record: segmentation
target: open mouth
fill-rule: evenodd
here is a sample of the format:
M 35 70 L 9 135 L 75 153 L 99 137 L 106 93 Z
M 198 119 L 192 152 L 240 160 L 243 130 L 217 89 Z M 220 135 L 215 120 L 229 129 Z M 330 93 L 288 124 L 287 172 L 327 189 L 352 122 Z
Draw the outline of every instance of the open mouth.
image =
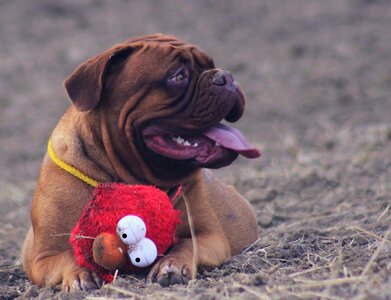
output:
M 239 130 L 227 126 L 220 123 L 198 135 L 179 135 L 157 126 L 149 126 L 143 130 L 143 140 L 148 148 L 157 154 L 176 160 L 189 161 L 195 165 L 200 167 L 217 168 L 228 165 L 234 161 L 239 154 L 247 158 L 256 158 L 260 156 L 260 151 L 251 147 L 245 138 Z

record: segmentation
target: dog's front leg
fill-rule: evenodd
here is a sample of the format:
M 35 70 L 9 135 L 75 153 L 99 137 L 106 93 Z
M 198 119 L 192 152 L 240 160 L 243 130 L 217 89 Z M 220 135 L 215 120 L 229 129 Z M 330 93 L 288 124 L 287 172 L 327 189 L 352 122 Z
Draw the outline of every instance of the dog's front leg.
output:
M 22 258 L 24 267 L 26 270 L 31 281 L 35 284 L 42 286 L 50 286 L 62 283 L 62 290 L 69 292 L 69 291 L 80 290 L 90 290 L 98 288 L 102 285 L 102 281 L 96 273 L 81 267 L 77 265 L 73 254 L 72 249 L 37 251 L 39 247 L 39 238 L 35 236 L 31 227 L 30 229 L 23 246 Z
M 184 188 L 183 196 L 178 202 L 175 207 L 181 211 L 182 223 L 178 226 L 176 234 L 178 241 L 169 252 L 154 265 L 148 276 L 148 281 L 157 282 L 164 286 L 175 284 L 185 284 L 192 278 L 193 272 L 195 273 L 200 266 L 208 268 L 217 267 L 227 260 L 231 255 L 231 249 L 229 243 L 221 225 L 222 225 L 213 207 L 210 198 L 214 196 L 210 186 L 200 175 L 189 187 Z M 193 227 L 195 236 L 192 236 L 191 227 Z M 190 226 L 190 219 L 193 221 Z
M 83 290 L 89 290 L 99 288 L 102 283 L 101 279 L 93 272 L 84 268 L 79 266 L 76 262 L 71 245 L 69 243 L 69 237 L 73 227 L 76 223 L 85 204 L 89 196 L 90 192 L 83 182 L 75 178 L 71 175 L 60 170 L 49 160 L 47 164 L 44 162 L 32 204 L 32 227 L 27 234 L 22 251 L 22 257 L 23 265 L 32 283 L 42 286 L 50 286 L 61 284 L 64 291 Z
M 168 254 L 156 263 L 148 275 L 148 280 L 152 282 L 157 282 L 164 287 L 175 284 L 187 284 L 190 279 L 192 279 L 193 273 L 197 271 L 197 266 L 210 267 L 217 267 L 230 257 L 230 250 L 227 242 L 222 235 L 214 234 L 201 234 L 196 236 L 197 246 L 196 250 L 194 253 L 193 240 L 190 238 L 181 239 L 171 250 Z

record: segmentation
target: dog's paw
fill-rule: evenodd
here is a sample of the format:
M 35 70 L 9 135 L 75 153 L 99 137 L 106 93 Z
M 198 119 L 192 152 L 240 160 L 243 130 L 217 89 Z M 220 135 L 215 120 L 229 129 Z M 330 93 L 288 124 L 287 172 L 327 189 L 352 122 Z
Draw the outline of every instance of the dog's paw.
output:
M 101 288 L 103 282 L 101 278 L 94 272 L 87 270 L 83 269 L 79 269 L 79 270 L 71 272 L 64 276 L 62 284 L 62 290 L 66 292 L 72 292 L 78 290 L 88 291 Z
M 147 280 L 149 282 L 155 282 L 159 283 L 163 287 L 167 287 L 171 285 L 180 284 L 187 284 L 191 278 L 191 267 L 187 264 L 180 261 L 174 258 L 167 257 L 163 258 L 156 263 L 148 275 Z

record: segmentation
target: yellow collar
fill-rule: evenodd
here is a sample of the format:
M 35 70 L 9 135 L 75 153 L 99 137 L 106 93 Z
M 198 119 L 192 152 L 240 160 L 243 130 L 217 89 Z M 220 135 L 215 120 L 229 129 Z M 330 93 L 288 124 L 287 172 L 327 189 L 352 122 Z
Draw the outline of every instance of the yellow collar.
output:
M 53 149 L 52 143 L 51 139 L 49 139 L 48 144 L 48 152 L 49 156 L 56 165 L 89 185 L 93 187 L 95 187 L 101 183 L 97 181 L 96 181 L 71 165 L 65 162 L 60 158 L 57 156 Z M 159 188 L 163 191 L 168 194 L 171 189 L 163 188 Z
M 65 162 L 57 156 L 53 149 L 51 139 L 49 139 L 48 146 L 48 152 L 49 156 L 56 165 L 84 182 L 93 187 L 96 187 L 99 183 L 100 182 L 96 181 L 74 167 Z

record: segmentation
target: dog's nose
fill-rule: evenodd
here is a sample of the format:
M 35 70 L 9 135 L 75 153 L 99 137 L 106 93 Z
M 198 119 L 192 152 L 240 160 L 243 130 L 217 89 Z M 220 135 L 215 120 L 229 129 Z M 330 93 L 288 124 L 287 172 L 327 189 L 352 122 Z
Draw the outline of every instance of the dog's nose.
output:
M 230 81 L 232 81 L 232 75 L 228 72 L 220 70 L 214 75 L 214 76 L 212 80 L 212 84 L 219 86 L 223 86 L 227 84 Z

